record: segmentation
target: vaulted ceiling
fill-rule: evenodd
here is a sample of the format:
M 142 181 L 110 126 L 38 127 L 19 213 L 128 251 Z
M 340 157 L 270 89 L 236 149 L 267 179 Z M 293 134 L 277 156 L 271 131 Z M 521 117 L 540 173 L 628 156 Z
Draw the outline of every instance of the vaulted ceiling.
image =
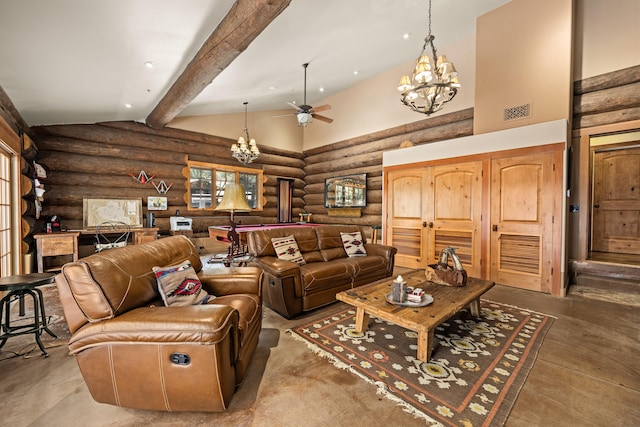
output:
M 116 120 L 138 120 L 159 127 L 176 116 L 230 113 L 244 110 L 243 102 L 248 100 L 251 111 L 286 109 L 286 101 L 303 103 L 303 63 L 309 63 L 307 101 L 313 103 L 415 58 L 419 53 L 428 30 L 428 0 L 331 0 L 315 1 L 293 0 L 55 0 L 0 0 L 0 85 L 28 125 L 67 123 L 88 123 Z M 475 18 L 503 4 L 509 0 L 433 0 L 432 27 L 437 46 L 446 45 L 475 32 Z

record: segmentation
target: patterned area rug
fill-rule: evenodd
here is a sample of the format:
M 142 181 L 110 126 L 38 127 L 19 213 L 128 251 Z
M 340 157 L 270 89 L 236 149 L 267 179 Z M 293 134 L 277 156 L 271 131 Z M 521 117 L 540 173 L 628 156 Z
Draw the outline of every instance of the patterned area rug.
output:
M 504 424 L 534 362 L 543 339 L 553 322 L 551 317 L 524 309 L 493 302 L 481 300 L 481 318 L 475 318 L 465 309 L 438 327 L 435 334 L 435 347 L 430 361 L 426 363 L 417 360 L 417 334 L 372 316 L 367 330 L 361 334 L 355 333 L 355 308 L 338 302 L 339 311 L 335 314 L 308 322 L 290 331 L 293 337 L 304 340 L 318 354 L 331 360 L 335 366 L 352 372 L 378 387 L 378 392 L 395 401 L 415 416 L 424 418 L 428 425 L 463 426 L 492 426 Z

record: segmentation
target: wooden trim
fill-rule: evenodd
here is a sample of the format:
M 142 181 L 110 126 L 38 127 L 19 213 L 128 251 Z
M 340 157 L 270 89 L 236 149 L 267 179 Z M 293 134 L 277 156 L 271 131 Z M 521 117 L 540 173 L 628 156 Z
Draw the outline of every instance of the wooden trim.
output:
M 14 154 L 19 155 L 21 152 L 21 138 L 7 122 L 0 115 L 0 138 L 6 145 L 9 150 Z
M 450 158 L 443 158 L 435 160 L 397 165 L 387 166 L 383 167 L 383 172 L 406 169 L 411 169 L 432 166 L 445 165 L 447 164 L 489 160 L 504 157 L 508 157 L 516 155 L 520 156 L 559 150 L 563 150 L 567 147 L 563 141 L 558 143 L 548 144 L 536 146 L 517 148 L 506 150 L 494 151 L 483 153 L 462 156 Z
M 628 131 L 636 129 L 640 129 L 640 120 L 632 120 L 634 121 L 629 121 L 606 125 L 585 128 L 573 130 L 572 135 L 575 137 L 580 137 L 586 135 L 590 137 L 593 136 L 610 134 Z
M 566 169 L 563 161 L 565 153 L 562 149 L 554 152 L 554 167 L 553 171 L 554 189 L 554 212 L 552 229 L 553 233 L 552 240 L 554 242 L 552 246 L 551 267 L 555 268 L 551 277 L 551 284 L 550 293 L 555 296 L 565 296 L 566 292 L 565 276 L 566 278 L 565 269 L 567 264 L 566 259 L 566 253 L 565 249 L 567 245 L 566 239 L 563 239 L 565 229 L 565 225 L 563 219 L 566 215 L 566 209 L 563 209 L 563 204 L 566 199 L 566 189 L 564 183 L 564 176 L 566 176 Z M 563 260 L 563 262 L 554 262 L 554 260 Z M 565 258 L 562 257 L 564 251 Z

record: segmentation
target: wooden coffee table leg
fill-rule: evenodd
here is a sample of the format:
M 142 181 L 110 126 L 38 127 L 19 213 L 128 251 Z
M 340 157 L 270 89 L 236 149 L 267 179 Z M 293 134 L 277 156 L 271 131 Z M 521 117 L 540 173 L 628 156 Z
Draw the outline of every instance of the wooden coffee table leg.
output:
M 428 362 L 431 356 L 432 350 L 432 346 L 434 339 L 434 335 L 435 329 L 429 329 L 431 330 L 421 331 L 418 332 L 418 345 L 417 356 L 418 360 L 424 362 Z
M 367 329 L 369 317 L 369 313 L 368 315 L 363 308 L 358 307 L 356 313 L 356 321 L 355 328 L 357 333 L 361 333 L 365 331 Z
M 480 298 L 477 298 L 470 303 L 470 308 L 471 314 L 475 317 L 480 317 Z

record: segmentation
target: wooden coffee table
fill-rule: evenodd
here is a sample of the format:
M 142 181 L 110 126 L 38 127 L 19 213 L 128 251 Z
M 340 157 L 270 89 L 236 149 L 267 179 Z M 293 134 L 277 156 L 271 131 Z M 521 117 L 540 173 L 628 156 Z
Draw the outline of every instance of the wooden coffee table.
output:
M 466 286 L 458 287 L 437 285 L 426 281 L 424 270 L 415 270 L 402 275 L 407 282 L 407 286 L 419 287 L 433 297 L 433 303 L 424 307 L 404 307 L 387 302 L 386 295 L 392 293 L 392 283 L 395 278 L 391 277 L 369 284 L 338 293 L 335 298 L 357 308 L 355 330 L 360 333 L 364 332 L 368 326 L 369 314 L 418 333 L 418 350 L 417 358 L 426 363 L 431 356 L 434 333 L 437 326 L 461 310 L 469 306 L 472 316 L 480 317 L 480 296 L 494 286 L 494 282 L 469 277 Z

